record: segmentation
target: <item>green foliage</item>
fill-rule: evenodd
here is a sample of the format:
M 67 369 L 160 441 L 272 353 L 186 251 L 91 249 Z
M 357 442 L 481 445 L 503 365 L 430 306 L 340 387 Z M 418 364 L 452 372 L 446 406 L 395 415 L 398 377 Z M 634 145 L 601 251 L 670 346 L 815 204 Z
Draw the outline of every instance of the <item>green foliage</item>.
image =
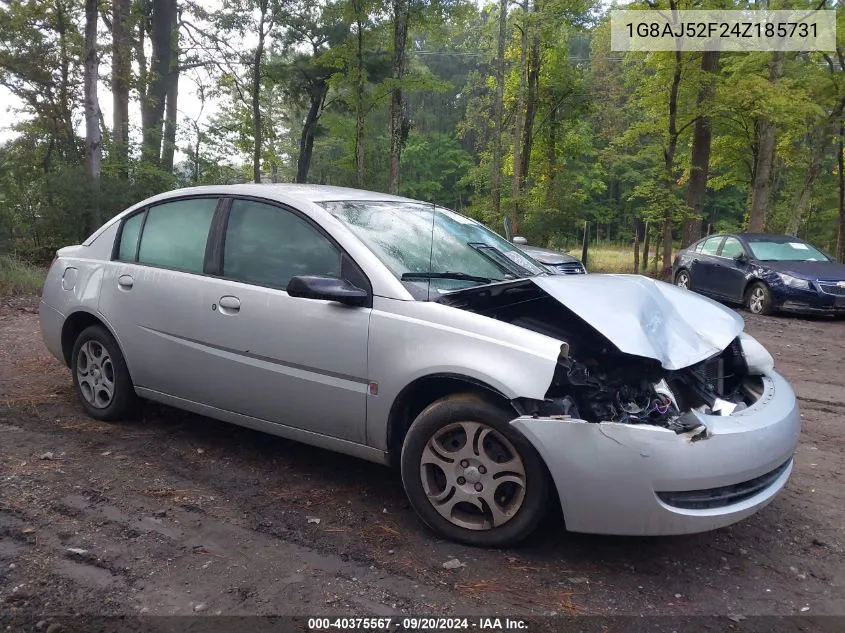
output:
M 497 6 L 468 0 L 411 0 L 407 69 L 401 82 L 407 127 L 401 159 L 400 193 L 456 208 L 501 230 L 505 216 L 514 214 L 513 157 L 526 141 L 515 137 L 516 120 L 526 121 L 527 108 L 517 112 L 523 27 L 530 45 L 536 35 L 539 60 L 528 168 L 520 195 L 521 233 L 536 245 L 577 248 L 587 221 L 592 235 L 619 244 L 619 254 L 606 254 L 607 268 L 626 267 L 635 225 L 673 218 L 679 240 L 681 223 L 692 213 L 686 204 L 695 121 L 708 116 L 712 131 L 709 177 L 701 218 L 704 230 L 741 230 L 746 223 L 755 164 L 759 121 L 774 122 L 778 140 L 767 229 L 786 231 L 815 152 L 821 151 L 821 168 L 798 232 L 830 252 L 836 248 L 838 211 L 837 121 L 828 120 L 845 93 L 845 74 L 836 54 L 786 53 L 780 76 L 771 76 L 772 53 L 721 53 L 719 73 L 702 72 L 700 53 L 681 54 L 674 138 L 669 131 L 669 95 L 678 60 L 673 53 L 622 53 L 611 51 L 607 6 L 586 0 L 546 0 L 509 3 L 502 139 L 501 210 L 494 216 L 490 193 L 496 72 Z M 0 251 L 20 253 L 40 262 L 61 245 L 81 241 L 92 216 L 96 225 L 145 197 L 180 186 L 252 180 L 253 94 L 256 84 L 262 136 L 261 173 L 265 181 L 292 182 L 307 133 L 314 142 L 308 182 L 357 186 L 356 115 L 363 115 L 364 188 L 387 191 L 390 153 L 390 96 L 397 83 L 392 74 L 393 23 L 389 4 L 372 0 L 224 0 L 218 13 L 181 0 L 180 62 L 208 107 L 205 118 L 179 119 L 177 165 L 171 174 L 141 159 L 138 146 L 131 145 L 128 162 L 117 164 L 106 129 L 102 173 L 96 183 L 85 177 L 82 133 L 82 0 L 11 0 L 0 5 L 0 85 L 19 99 L 12 138 L 0 144 Z M 261 4 L 265 5 L 266 50 L 257 69 L 254 56 Z M 138 51 L 133 52 L 133 114 L 138 111 L 137 93 L 144 88 Z M 101 71 L 108 85 L 110 38 L 101 24 Z M 150 5 L 133 2 L 133 38 Z M 840 48 L 845 42 L 845 4 L 836 5 Z M 698 94 L 712 81 L 712 95 L 702 101 Z M 130 139 L 137 143 L 140 131 L 134 118 Z M 670 168 L 665 157 L 675 146 Z

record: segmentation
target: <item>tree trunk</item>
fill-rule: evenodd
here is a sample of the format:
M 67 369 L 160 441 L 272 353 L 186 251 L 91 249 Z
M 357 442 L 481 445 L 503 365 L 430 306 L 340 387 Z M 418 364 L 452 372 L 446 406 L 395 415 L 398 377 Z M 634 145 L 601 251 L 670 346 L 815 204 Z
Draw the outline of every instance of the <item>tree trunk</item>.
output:
M 518 229 L 521 224 L 521 217 L 522 213 L 520 199 L 523 178 L 522 173 L 521 145 L 522 141 L 522 127 L 525 105 L 525 94 L 527 81 L 528 15 L 528 0 L 524 0 L 522 6 L 522 18 L 520 45 L 519 84 L 516 108 L 514 114 L 513 157 L 513 176 L 512 187 L 513 211 L 513 223 Z
M 492 210 L 495 217 L 500 216 L 501 202 L 501 166 L 502 152 L 504 79 L 505 71 L 505 48 L 507 32 L 507 14 L 508 0 L 500 0 L 499 6 L 497 51 L 496 64 L 496 93 L 494 107 L 494 130 L 491 183 Z
M 557 124 L 557 107 L 552 105 L 548 118 L 548 139 L 547 154 L 548 182 L 546 194 L 546 207 L 552 207 L 554 191 L 554 185 L 558 170 L 556 150 Z
M 356 183 L 359 188 L 363 188 L 364 184 L 365 162 L 365 153 L 364 134 L 365 128 L 364 95 L 365 80 L 363 54 L 363 22 L 361 0 L 354 0 L 354 8 L 356 17 L 357 33 L 356 56 L 356 172 Z
M 776 128 L 775 123 L 764 117 L 758 117 L 755 122 L 756 142 L 756 151 L 752 177 L 751 205 L 747 230 L 751 232 L 764 232 L 771 196 L 773 167 L 776 153 Z M 784 52 L 780 51 L 775 51 L 772 56 L 770 70 L 769 83 L 775 83 L 783 75 Z
M 128 180 L 129 99 L 129 88 L 131 77 L 131 64 L 130 41 L 128 28 L 129 14 L 129 0 L 112 0 L 112 70 L 111 85 L 113 102 L 112 141 L 112 153 L 118 169 L 118 177 L 122 180 Z
M 59 114 L 57 124 L 57 149 L 60 155 L 68 159 L 76 158 L 78 154 L 76 139 L 73 129 L 72 110 L 70 95 L 70 74 L 71 62 L 69 50 L 68 23 L 67 7 L 62 0 L 57 0 L 55 6 L 56 31 L 59 39 L 59 82 L 58 89 L 59 99 L 58 108 Z
M 676 179 L 674 161 L 678 138 L 677 123 L 677 110 L 678 94 L 682 73 L 682 55 L 681 51 L 676 51 L 673 78 L 670 90 L 668 132 L 668 144 L 664 151 L 664 184 L 667 189 L 666 207 L 664 211 L 663 224 L 663 261 L 662 278 L 668 278 L 671 274 L 672 240 L 673 236 L 674 214 L 673 196 Z M 671 1 L 670 6 L 675 9 L 675 2 Z M 658 257 L 655 256 L 655 264 Z
M 297 165 L 296 183 L 306 183 L 313 150 L 314 138 L 319 118 L 329 86 L 324 79 L 316 79 L 310 90 L 310 105 L 303 128 L 300 141 L 300 148 Z
M 84 105 L 86 137 L 86 173 L 92 188 L 92 199 L 89 206 L 90 211 L 86 216 L 82 232 L 87 236 L 97 226 L 99 219 L 99 191 L 102 150 L 102 134 L 100 126 L 100 109 L 97 90 L 98 84 L 99 61 L 97 44 L 98 6 L 97 0 L 85 0 L 85 33 L 84 82 L 85 101 Z
M 690 216 L 684 222 L 681 247 L 684 248 L 701 237 L 701 219 L 707 186 L 712 130 L 711 120 L 709 116 L 701 115 L 695 122 L 693 135 L 689 183 L 686 195 L 686 202 Z M 718 73 L 720 51 L 706 51 L 702 53 L 701 68 L 702 72 L 712 74 Z M 697 104 L 699 109 L 703 108 L 712 99 L 713 91 L 713 84 L 710 77 L 705 77 L 704 81 L 699 90 L 697 98 Z
M 148 72 L 145 41 L 148 30 L 148 24 L 150 20 L 150 4 L 149 0 L 143 0 L 133 5 L 133 7 L 139 7 L 140 14 L 137 20 L 138 27 L 137 32 L 137 37 L 134 41 L 135 47 L 135 55 L 138 65 L 138 75 L 136 87 L 138 94 L 139 101 L 142 105 L 146 102 L 146 98 L 149 72 Z
M 253 136 L 254 143 L 253 150 L 253 179 L 255 183 L 261 183 L 261 161 L 263 149 L 262 115 L 260 105 L 261 71 L 266 35 L 265 28 L 268 9 L 268 0 L 260 0 L 260 15 L 258 33 L 258 42 L 253 55 L 252 66 L 252 82 L 251 93 Z
M 175 8 L 172 14 L 171 35 L 171 60 L 168 76 L 162 155 L 162 169 L 169 173 L 173 171 L 176 141 L 178 105 L 179 59 L 179 43 L 178 14 Z
M 588 221 L 584 221 L 584 231 L 582 243 L 581 261 L 585 268 L 587 267 L 588 252 L 590 229 L 590 225 Z
M 797 235 L 802 218 L 808 207 L 817 179 L 820 174 L 823 160 L 833 134 L 840 125 L 840 120 L 845 109 L 845 95 L 837 103 L 829 115 L 811 137 L 811 155 L 810 160 L 802 188 L 793 206 L 788 231 L 790 235 Z
M 840 120 L 840 124 L 838 144 L 838 182 L 839 186 L 838 197 L 838 224 L 837 247 L 837 258 L 840 263 L 845 263 L 845 146 L 845 121 Z
M 540 49 L 540 24 L 536 22 L 531 24 L 533 30 L 528 62 L 527 95 L 521 154 L 522 163 L 520 171 L 521 176 L 520 191 L 524 191 L 526 180 L 528 179 L 533 140 L 534 123 L 536 115 L 539 92 L 539 76 L 541 60 Z M 533 9 L 535 16 L 539 15 L 540 7 L 540 0 L 534 0 Z M 550 132 L 551 136 L 555 132 Z
M 640 236 L 640 224 L 639 220 L 634 220 L 634 230 L 633 253 L 634 259 L 633 270 L 634 275 L 639 273 L 639 258 Z
M 395 84 L 392 90 L 390 116 L 390 133 L 391 147 L 389 193 L 398 194 L 399 190 L 399 182 L 401 150 L 405 139 L 405 119 L 403 95 L 401 84 L 405 74 L 406 66 L 406 47 L 409 22 L 409 0 L 392 0 L 393 8 L 393 31 L 394 35 L 393 66 L 393 77 Z
M 145 98 L 142 104 L 142 157 L 146 162 L 156 165 L 161 165 L 162 130 L 171 69 L 173 48 L 172 41 L 174 18 L 176 10 L 176 0 L 152 0 L 152 55 L 149 82 Z
M 648 269 L 649 253 L 650 229 L 650 224 L 646 220 L 644 230 L 643 248 L 642 265 L 642 270 L 647 273 Z

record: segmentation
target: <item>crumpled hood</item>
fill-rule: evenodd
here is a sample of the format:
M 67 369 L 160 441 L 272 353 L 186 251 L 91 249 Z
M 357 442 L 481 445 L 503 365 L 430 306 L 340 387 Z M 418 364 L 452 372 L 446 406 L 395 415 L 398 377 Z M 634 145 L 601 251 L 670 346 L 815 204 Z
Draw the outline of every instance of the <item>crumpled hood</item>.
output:
M 593 274 L 584 276 L 534 276 L 531 281 L 585 321 L 625 353 L 656 359 L 668 370 L 680 369 L 704 360 L 723 350 L 742 332 L 744 325 L 742 318 L 732 310 L 700 295 L 644 276 Z

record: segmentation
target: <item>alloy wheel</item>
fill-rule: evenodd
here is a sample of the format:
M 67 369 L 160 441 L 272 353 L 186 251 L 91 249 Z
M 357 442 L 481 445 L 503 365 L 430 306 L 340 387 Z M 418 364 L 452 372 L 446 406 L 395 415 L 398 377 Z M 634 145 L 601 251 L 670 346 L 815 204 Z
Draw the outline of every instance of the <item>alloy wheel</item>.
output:
M 749 296 L 749 308 L 752 313 L 759 314 L 763 312 L 765 299 L 765 294 L 762 288 L 758 286 L 752 289 Z
M 690 280 L 689 276 L 686 272 L 682 272 L 677 275 L 676 281 L 676 285 L 681 288 L 685 289 L 689 289 L 690 285 Z
M 110 405 L 114 397 L 115 389 L 115 372 L 112 360 L 104 346 L 99 342 L 92 339 L 84 343 L 78 353 L 76 367 L 76 372 L 80 390 L 85 400 L 95 408 L 104 409 Z
M 511 442 L 491 426 L 477 422 L 459 422 L 441 427 L 428 441 L 419 461 L 422 484 L 428 500 L 440 515 L 456 526 L 473 530 L 485 530 L 500 526 L 512 519 L 522 507 L 526 490 L 526 469 L 521 457 Z

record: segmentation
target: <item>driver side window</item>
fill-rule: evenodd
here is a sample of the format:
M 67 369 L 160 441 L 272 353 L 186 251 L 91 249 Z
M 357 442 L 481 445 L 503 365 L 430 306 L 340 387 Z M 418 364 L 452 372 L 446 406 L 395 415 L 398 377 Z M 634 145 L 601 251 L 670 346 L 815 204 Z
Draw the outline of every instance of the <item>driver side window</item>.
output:
M 292 277 L 299 275 L 321 275 L 339 277 L 341 269 L 340 250 L 306 220 L 285 209 L 257 201 L 236 199 L 232 203 L 226 228 L 223 255 L 223 276 L 229 279 L 284 289 Z
M 730 258 L 734 258 L 741 254 L 744 254 L 744 250 L 740 242 L 735 238 L 731 237 L 727 237 L 722 247 L 721 254 L 722 257 Z

